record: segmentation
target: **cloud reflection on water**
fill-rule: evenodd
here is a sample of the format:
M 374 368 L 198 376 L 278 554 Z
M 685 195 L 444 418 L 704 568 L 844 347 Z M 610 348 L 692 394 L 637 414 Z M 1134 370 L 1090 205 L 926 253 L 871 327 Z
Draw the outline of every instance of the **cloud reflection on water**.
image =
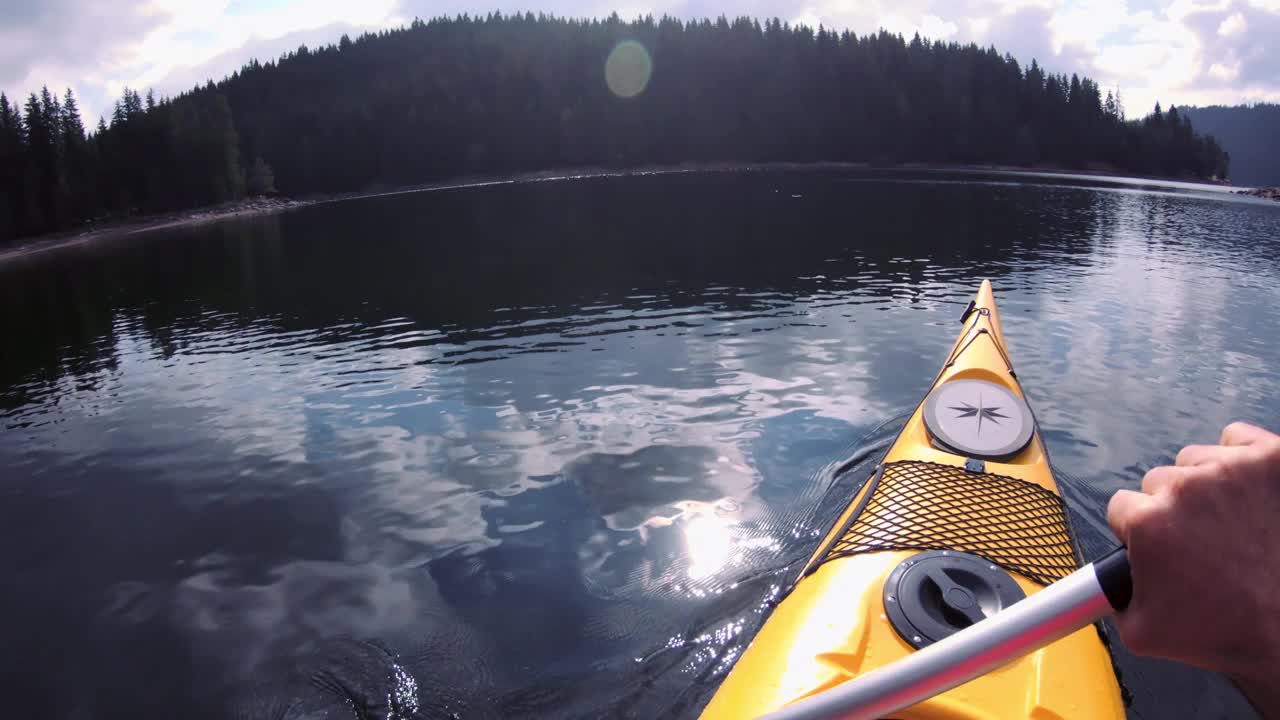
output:
M 200 673 L 237 679 L 300 662 L 313 645 L 338 635 L 393 639 L 409 673 L 450 703 L 483 683 L 509 691 L 483 706 L 500 714 L 553 714 L 647 685 L 631 657 L 652 658 L 673 636 L 702 670 L 731 656 L 745 622 L 725 606 L 752 613 L 774 580 L 744 581 L 808 547 L 821 470 L 864 431 L 911 408 L 939 365 L 978 277 L 994 276 L 1013 354 L 1057 461 L 1095 485 L 1090 503 L 1187 439 L 1202 439 L 1236 413 L 1275 422 L 1274 328 L 1280 292 L 1272 278 L 1279 212 L 1217 200 L 1078 188 L 834 181 L 819 173 L 593 181 L 477 193 L 376 199 L 204 230 L 66 259 L 2 290 L 21 295 L 64 270 L 110 314 L 34 305 L 31 318 L 4 316 L 6 334 L 33 340 L 0 363 L 5 396 L 0 457 L 19 474 L 9 530 L 14 547 L 30 542 L 26 514 L 51 527 L 91 527 L 48 541 L 93 574 L 50 565 L 36 590 L 107 598 L 100 627 L 74 642 L 107 644 L 167 634 L 161 649 L 200 647 L 211 664 Z M 674 208 L 663 218 L 637 208 L 608 248 L 578 235 L 640 200 Z M 508 224 L 522 244 L 486 254 L 421 244 L 421 226 L 462 247 L 479 232 L 501 246 Z M 384 247 L 352 253 L 343 244 L 365 230 L 371 213 L 384 221 Z M 68 624 L 87 610 L 50 603 L 39 626 Z M 656 712 L 677 681 L 652 679 L 663 692 L 636 691 Z M 191 270 L 175 278 L 140 272 L 148 261 Z M 554 703 L 539 706 L 537 687 L 553 688 Z M 122 682 L 147 662 L 121 662 Z M 582 677 L 617 677 L 617 688 Z M 443 668 L 460 651 L 468 662 Z

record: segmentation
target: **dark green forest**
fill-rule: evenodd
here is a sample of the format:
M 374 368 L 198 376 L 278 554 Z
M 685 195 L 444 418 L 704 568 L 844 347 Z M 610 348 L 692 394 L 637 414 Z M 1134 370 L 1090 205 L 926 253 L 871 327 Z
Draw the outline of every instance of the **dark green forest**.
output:
M 1185 114 L 1189 115 L 1196 127 L 1213 135 L 1232 156 L 1232 178 L 1235 183 L 1248 186 L 1280 186 L 1280 104 L 1259 103 L 1251 106 L 1213 106 L 1183 108 Z
M 315 49 L 302 47 L 271 62 L 253 61 L 234 74 L 170 99 L 126 90 L 111 114 L 87 133 L 71 89 L 60 98 L 46 89 L 18 103 L 0 94 L 0 242 L 75 226 L 88 220 L 214 204 L 258 193 L 321 194 L 431 182 L 460 177 L 576 167 L 622 167 L 690 162 L 830 161 L 976 163 L 1111 169 L 1134 174 L 1203 178 L 1226 177 L 1229 158 L 1213 138 L 1194 133 L 1189 118 L 1174 108 L 1127 121 L 1121 101 L 1088 78 L 1047 73 L 1033 60 L 1027 68 L 997 50 L 879 33 L 865 35 L 753 20 L 570 20 L 543 16 L 495 15 L 424 21 Z

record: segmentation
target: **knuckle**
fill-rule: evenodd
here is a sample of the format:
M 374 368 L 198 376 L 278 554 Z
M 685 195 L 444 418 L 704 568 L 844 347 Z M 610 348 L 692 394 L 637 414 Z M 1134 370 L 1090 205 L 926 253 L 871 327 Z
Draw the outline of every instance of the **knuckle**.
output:
M 1132 508 L 1128 513 L 1127 524 L 1131 545 L 1150 535 L 1152 530 L 1156 526 L 1155 515 L 1156 510 L 1150 505 L 1143 505 Z
M 1185 518 L 1189 512 L 1196 512 L 1200 503 L 1193 501 L 1181 501 L 1176 497 L 1166 495 L 1137 509 L 1129 521 L 1129 543 L 1146 549 L 1139 552 L 1167 552 L 1171 549 L 1183 545 L 1177 529 L 1181 525 L 1180 518 Z
M 1175 457 L 1175 463 L 1178 465 L 1185 465 L 1189 463 L 1193 454 L 1197 451 L 1193 448 L 1197 446 L 1190 445 L 1181 449 Z
M 1222 461 L 1216 460 L 1204 466 L 1206 479 L 1219 481 L 1219 482 L 1232 480 L 1236 475 L 1235 471 L 1239 461 Z
M 1252 426 L 1242 421 L 1237 420 L 1230 423 L 1225 427 L 1222 433 L 1223 438 L 1232 437 L 1247 433 L 1252 429 Z
M 1219 484 L 1215 482 L 1225 477 L 1224 466 L 1221 461 L 1214 459 L 1194 468 L 1192 472 L 1178 477 L 1175 481 L 1170 484 L 1170 493 L 1175 502 L 1202 496 L 1206 493 L 1217 492 Z
M 1150 469 L 1144 476 L 1142 482 L 1143 491 L 1149 494 L 1153 493 L 1167 477 L 1169 471 L 1167 467 L 1162 466 Z

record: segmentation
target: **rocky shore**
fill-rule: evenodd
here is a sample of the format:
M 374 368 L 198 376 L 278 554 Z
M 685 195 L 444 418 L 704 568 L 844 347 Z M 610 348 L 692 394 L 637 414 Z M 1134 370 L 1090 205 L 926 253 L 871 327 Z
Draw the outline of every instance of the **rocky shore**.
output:
M 55 250 L 83 245 L 101 240 L 156 230 L 196 224 L 233 217 L 244 217 L 286 210 L 311 204 L 311 200 L 298 200 L 282 197 L 251 197 L 243 200 L 222 205 L 195 209 L 175 213 L 138 217 L 91 224 L 76 230 L 65 231 L 42 237 L 18 246 L 0 250 L 0 263 L 32 256 Z
M 1238 194 L 1247 195 L 1255 197 L 1280 201 L 1280 187 L 1263 187 L 1246 190 L 1237 191 Z

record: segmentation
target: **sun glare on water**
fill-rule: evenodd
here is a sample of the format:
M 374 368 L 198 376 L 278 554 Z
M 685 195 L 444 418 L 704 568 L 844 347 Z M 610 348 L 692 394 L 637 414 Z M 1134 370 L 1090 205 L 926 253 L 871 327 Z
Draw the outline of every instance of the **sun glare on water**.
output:
M 690 560 L 689 575 L 694 580 L 709 577 L 719 571 L 729 557 L 732 546 L 732 536 L 729 528 L 723 521 L 713 515 L 702 515 L 692 519 L 684 528 L 686 547 Z

